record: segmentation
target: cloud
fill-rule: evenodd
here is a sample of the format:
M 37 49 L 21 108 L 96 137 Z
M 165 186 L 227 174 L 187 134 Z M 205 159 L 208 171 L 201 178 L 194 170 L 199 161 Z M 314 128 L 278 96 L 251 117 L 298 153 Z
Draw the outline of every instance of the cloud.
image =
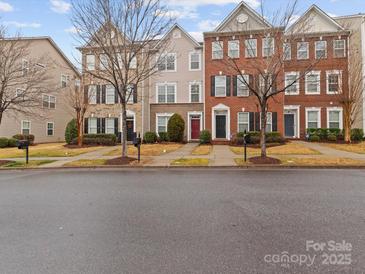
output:
M 203 20 L 198 23 L 198 27 L 200 31 L 204 32 L 209 31 L 211 31 L 217 27 L 220 23 L 220 21 L 214 20 Z
M 71 8 L 71 4 L 62 0 L 50 0 L 51 8 L 51 10 L 57 13 L 59 13 L 63 14 L 68 12 Z
M 74 27 L 70 27 L 66 29 L 65 28 L 65 32 L 73 34 L 76 34 L 77 33 L 77 29 Z
M 189 33 L 193 38 L 199 42 L 202 42 L 203 40 L 203 36 L 202 32 L 189 32 Z
M 30 23 L 24 22 L 11 21 L 7 21 L 3 23 L 8 26 L 13 26 L 17 28 L 40 28 L 42 25 L 39 23 L 34 22 Z
M 165 0 L 166 4 L 173 6 L 194 7 L 209 5 L 220 5 L 233 4 L 237 4 L 241 2 L 241 0 Z M 253 8 L 256 8 L 260 6 L 260 0 L 245 0 L 246 3 Z
M 6 2 L 0 1 L 0 12 L 9 12 L 13 11 L 13 7 L 8 3 Z
M 199 17 L 197 12 L 195 10 L 187 8 L 184 8 L 180 10 L 178 9 L 171 9 L 164 13 L 163 15 L 169 17 L 176 19 L 195 19 Z

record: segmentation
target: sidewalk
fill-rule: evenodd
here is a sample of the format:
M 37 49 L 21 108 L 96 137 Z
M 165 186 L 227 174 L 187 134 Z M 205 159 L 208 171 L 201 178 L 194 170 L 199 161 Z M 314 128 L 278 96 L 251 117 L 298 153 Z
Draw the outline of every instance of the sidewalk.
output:
M 166 167 L 171 165 L 169 164 L 174 160 L 182 158 L 204 158 L 191 155 L 193 150 L 199 145 L 196 143 L 187 143 L 181 148 L 173 152 L 167 153 L 159 156 L 151 157 L 152 158 L 152 162 L 146 165 L 149 166 L 162 166 Z

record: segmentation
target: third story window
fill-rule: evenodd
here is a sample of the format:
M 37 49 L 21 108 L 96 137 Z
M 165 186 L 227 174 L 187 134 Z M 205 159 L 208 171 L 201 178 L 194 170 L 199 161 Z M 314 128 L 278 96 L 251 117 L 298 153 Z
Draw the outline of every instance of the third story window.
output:
M 315 44 L 315 51 L 316 59 L 323 59 L 327 57 L 327 42 L 325 41 L 316 41 Z
M 95 55 L 86 55 L 86 64 L 87 70 L 95 70 Z
M 345 40 L 334 40 L 333 43 L 334 53 L 334 57 L 337 58 L 341 58 L 346 56 L 346 47 Z
M 245 40 L 245 54 L 246 58 L 252 58 L 257 57 L 257 39 L 247 39 L 249 40 Z
M 291 60 L 291 44 L 289 43 L 284 43 L 283 48 L 283 54 L 284 60 Z
M 56 99 L 54 96 L 47 95 L 43 95 L 43 106 L 44 108 L 55 109 Z
M 299 60 L 308 59 L 309 57 L 309 43 L 307 42 L 299 42 L 297 45 L 297 59 Z
M 239 58 L 239 40 L 235 40 L 233 41 L 229 41 L 228 44 L 228 56 L 231 58 Z
M 267 37 L 263 39 L 263 56 L 266 57 L 272 56 L 274 53 L 274 38 L 270 37 Z
M 223 59 L 223 42 L 221 41 L 216 41 L 212 42 L 212 59 Z

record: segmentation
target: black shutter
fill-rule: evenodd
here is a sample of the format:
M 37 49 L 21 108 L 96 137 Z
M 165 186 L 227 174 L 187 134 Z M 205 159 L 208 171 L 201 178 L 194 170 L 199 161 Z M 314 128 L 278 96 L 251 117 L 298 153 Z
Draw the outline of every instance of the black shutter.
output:
M 114 132 L 117 137 L 118 137 L 118 131 L 119 133 L 118 127 L 118 123 L 119 125 L 118 120 L 119 122 L 118 118 L 114 118 Z
M 116 89 L 115 90 L 115 104 L 119 103 L 119 95 Z
M 278 119 L 277 114 L 277 112 L 273 112 L 272 115 L 272 131 L 274 131 L 274 132 L 278 131 L 277 124 L 277 117 Z
M 255 129 L 255 114 L 254 112 L 250 112 L 249 115 L 249 131 L 254 131 Z
M 211 76 L 211 96 L 214 97 L 215 97 L 215 76 Z
M 100 94 L 101 96 L 100 85 L 97 85 L 97 88 L 96 101 L 97 104 L 100 104 L 100 96 L 101 98 Z
M 88 118 L 84 118 L 84 133 L 87 134 L 88 134 Z
M 237 96 L 237 87 L 238 89 L 237 82 L 237 76 L 233 76 L 233 96 Z
M 105 129 L 106 123 L 106 119 L 105 118 L 101 118 L 101 133 L 106 133 L 106 127 Z
M 226 95 L 227 97 L 231 95 L 231 78 L 230 76 L 226 76 Z
M 137 103 L 138 100 L 137 85 L 134 85 L 133 88 L 133 103 Z
M 87 104 L 88 102 L 89 95 L 88 92 L 89 87 L 87 84 L 84 88 L 84 103 Z
M 260 131 L 260 114 L 261 113 L 257 112 L 255 114 L 255 131 Z
M 106 103 L 106 85 L 102 85 L 101 99 L 101 103 L 104 104 Z
M 249 75 L 249 84 L 250 88 L 255 88 L 254 85 L 254 79 L 253 75 Z M 253 94 L 251 90 L 252 89 L 250 89 L 249 92 L 249 96 L 252 96 Z
M 101 133 L 101 118 L 97 118 L 97 132 L 98 134 Z

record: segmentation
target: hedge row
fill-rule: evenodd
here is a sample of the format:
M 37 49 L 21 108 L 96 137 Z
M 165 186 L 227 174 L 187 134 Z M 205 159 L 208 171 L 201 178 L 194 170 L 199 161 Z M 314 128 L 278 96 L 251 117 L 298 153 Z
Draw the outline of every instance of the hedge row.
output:
M 269 132 L 267 133 L 266 134 L 266 142 L 269 143 L 283 143 L 285 142 L 285 138 L 283 138 L 279 132 Z M 250 131 L 252 132 L 247 132 L 247 135 L 246 140 L 247 144 L 259 144 L 260 142 L 260 132 L 256 131 Z M 243 132 L 239 132 L 233 137 L 231 141 L 231 145 L 243 145 L 244 143 L 244 134 Z
M 16 143 L 18 141 L 14 138 L 10 138 L 0 137 L 0 148 L 12 147 L 16 147 Z
M 339 129 L 335 129 L 323 128 L 316 129 L 310 128 L 311 129 L 307 129 L 307 139 L 312 142 L 326 141 L 335 142 L 339 140 L 343 140 L 344 139 L 344 135 L 343 130 Z M 351 140 L 355 142 L 357 142 L 362 141 L 364 137 L 364 133 L 362 129 L 361 129 L 356 128 L 351 130 Z
M 31 134 L 29 135 L 19 134 L 17 134 L 13 136 L 14 139 L 19 140 L 28 140 L 30 144 L 30 145 L 34 144 L 35 136 Z
M 115 146 L 117 143 L 117 138 L 115 134 L 84 134 L 83 139 L 83 144 L 86 145 L 96 145 L 111 146 Z M 76 145 L 78 141 L 76 137 L 72 140 L 72 144 L 75 145 Z

